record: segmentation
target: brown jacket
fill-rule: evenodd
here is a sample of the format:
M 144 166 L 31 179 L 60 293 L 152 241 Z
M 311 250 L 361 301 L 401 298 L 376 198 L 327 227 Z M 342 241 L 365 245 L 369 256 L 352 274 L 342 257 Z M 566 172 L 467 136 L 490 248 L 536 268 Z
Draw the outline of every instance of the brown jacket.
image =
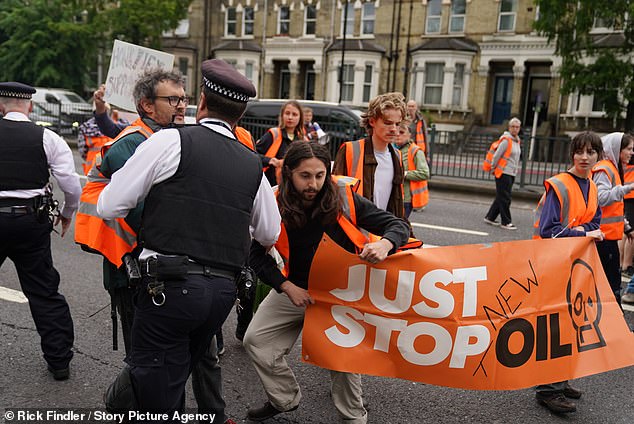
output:
M 394 174 L 393 185 L 387 207 L 387 211 L 400 218 L 404 218 L 403 193 L 403 186 L 404 174 L 400 158 L 398 154 L 392 146 L 388 145 L 394 168 Z M 369 136 L 364 139 L 353 143 L 364 142 L 364 149 L 363 182 L 363 196 L 373 202 L 374 184 L 374 175 L 378 164 L 374 155 L 372 140 Z M 347 171 L 348 167 L 346 161 L 345 144 L 342 144 L 337 154 L 334 165 L 333 175 L 347 175 Z

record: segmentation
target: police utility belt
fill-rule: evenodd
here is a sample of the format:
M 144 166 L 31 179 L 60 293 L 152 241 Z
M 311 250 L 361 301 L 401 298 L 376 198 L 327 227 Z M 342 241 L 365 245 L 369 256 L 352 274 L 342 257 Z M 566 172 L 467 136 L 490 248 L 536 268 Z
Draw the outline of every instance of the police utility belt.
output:
M 152 296 L 152 301 L 156 306 L 160 306 L 165 302 L 164 285 L 165 281 L 186 280 L 188 275 L 201 275 L 209 277 L 220 277 L 235 280 L 236 276 L 236 272 L 200 264 L 190 261 L 187 256 L 168 256 L 159 255 L 140 261 L 140 274 L 148 280 L 147 289 L 148 293 Z
M 25 199 L 21 198 L 0 198 L 0 213 L 16 215 L 20 215 L 31 214 L 36 212 L 41 203 L 41 196 L 37 196 L 37 197 Z

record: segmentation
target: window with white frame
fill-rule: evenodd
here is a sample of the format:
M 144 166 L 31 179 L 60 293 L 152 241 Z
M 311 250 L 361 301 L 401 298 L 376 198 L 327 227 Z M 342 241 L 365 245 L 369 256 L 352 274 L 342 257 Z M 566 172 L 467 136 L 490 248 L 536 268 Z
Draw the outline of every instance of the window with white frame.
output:
M 278 35 L 288 35 L 290 28 L 290 7 L 286 6 L 282 6 L 279 8 L 278 23 Z
M 231 7 L 226 9 L 226 16 L 225 20 L 226 24 L 225 31 L 225 36 L 236 36 L 236 7 Z
M 515 27 L 516 14 L 517 10 L 517 0 L 500 0 L 500 9 L 498 27 L 498 31 L 514 31 Z
M 371 65 L 365 65 L 364 77 L 363 92 L 363 97 L 362 102 L 369 102 L 370 100 L 372 86 L 372 82 L 373 66 Z
M 251 81 L 252 83 L 253 81 L 253 77 L 254 63 L 249 61 L 245 63 L 245 77 Z
M 452 98 L 452 105 L 457 106 L 462 106 L 462 98 L 464 86 L 465 72 L 465 64 L 460 63 L 455 65 Z
M 609 18 L 605 18 L 596 16 L 598 17 L 594 18 L 592 31 L 593 30 L 594 31 L 598 30 L 603 31 L 612 31 L 614 28 L 615 24 L 615 20 L 613 17 Z
M 354 29 L 354 19 L 355 17 L 354 2 L 347 2 L 347 8 L 342 8 L 341 23 L 342 21 L 341 35 L 343 33 L 345 27 L 345 35 L 353 35 Z M 347 14 L 346 12 L 347 9 Z
M 305 22 L 304 35 L 315 35 L 316 31 L 316 26 L 317 10 L 315 5 L 305 5 Z
M 424 92 L 423 99 L 424 104 L 435 105 L 440 105 L 442 102 L 442 93 L 444 74 L 444 63 L 428 63 L 425 64 Z
M 464 32 L 465 23 L 466 7 L 466 0 L 452 0 L 450 10 L 451 12 L 449 24 L 449 32 L 456 33 L 456 32 L 460 33 Z
M 254 34 L 254 7 L 245 7 L 243 10 L 243 15 L 242 26 L 243 24 L 242 33 L 243 36 L 249 36 Z
M 374 35 L 374 26 L 376 13 L 375 3 L 372 1 L 363 4 L 362 12 L 361 27 L 361 34 L 366 35 Z
M 428 0 L 427 5 L 426 32 L 428 34 L 436 33 L 440 33 L 441 21 L 441 0 Z
M 342 101 L 347 101 L 351 102 L 353 100 L 354 88 L 354 65 L 350 64 L 345 64 L 347 65 L 343 65 L 341 76 L 342 92 Z

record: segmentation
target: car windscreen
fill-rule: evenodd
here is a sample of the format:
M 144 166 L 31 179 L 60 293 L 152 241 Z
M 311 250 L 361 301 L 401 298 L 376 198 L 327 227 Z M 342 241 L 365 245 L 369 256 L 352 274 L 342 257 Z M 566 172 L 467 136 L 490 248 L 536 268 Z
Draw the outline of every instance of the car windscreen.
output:
M 86 103 L 84 99 L 74 93 L 66 92 L 60 92 L 62 93 L 58 93 L 60 98 L 61 98 L 62 103 Z

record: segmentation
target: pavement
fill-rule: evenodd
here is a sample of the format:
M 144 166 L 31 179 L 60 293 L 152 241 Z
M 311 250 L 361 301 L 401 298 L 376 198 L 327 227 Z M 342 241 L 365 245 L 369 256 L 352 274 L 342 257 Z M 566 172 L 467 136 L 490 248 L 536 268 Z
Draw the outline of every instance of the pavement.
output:
M 463 178 L 442 176 L 438 176 L 434 175 L 428 182 L 430 190 L 445 191 L 454 191 L 466 194 L 485 194 L 495 196 L 495 181 L 472 180 Z M 543 187 L 535 186 L 527 186 L 520 188 L 518 184 L 515 184 L 512 193 L 513 199 L 518 199 L 534 201 L 536 205 L 543 192 Z

